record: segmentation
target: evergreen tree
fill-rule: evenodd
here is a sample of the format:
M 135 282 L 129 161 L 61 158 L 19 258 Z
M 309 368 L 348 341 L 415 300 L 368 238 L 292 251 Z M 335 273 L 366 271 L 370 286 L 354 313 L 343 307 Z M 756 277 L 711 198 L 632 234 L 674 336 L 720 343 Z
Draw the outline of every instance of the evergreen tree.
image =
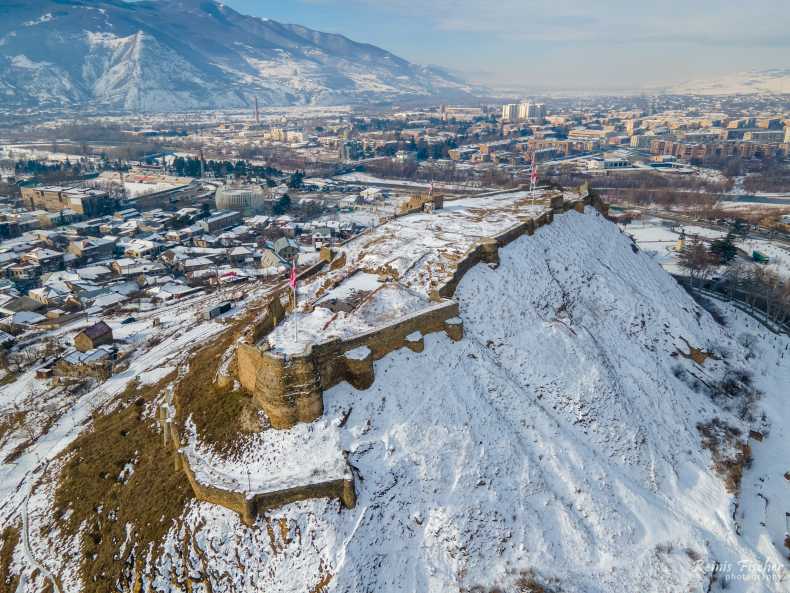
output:
M 749 226 L 747 221 L 739 218 L 735 220 L 735 221 L 731 228 L 731 233 L 738 235 L 743 235 L 745 236 L 748 231 Z
M 724 238 L 717 239 L 713 241 L 710 247 L 710 252 L 718 258 L 720 264 L 726 265 L 732 262 L 735 258 L 737 254 L 737 248 L 734 243 L 732 231 Z
M 284 214 L 291 209 L 291 199 L 288 194 L 284 194 L 278 201 L 273 208 L 273 213 L 278 216 Z
M 291 175 L 290 179 L 287 186 L 291 189 L 298 189 L 302 187 L 304 178 L 304 172 L 297 171 Z

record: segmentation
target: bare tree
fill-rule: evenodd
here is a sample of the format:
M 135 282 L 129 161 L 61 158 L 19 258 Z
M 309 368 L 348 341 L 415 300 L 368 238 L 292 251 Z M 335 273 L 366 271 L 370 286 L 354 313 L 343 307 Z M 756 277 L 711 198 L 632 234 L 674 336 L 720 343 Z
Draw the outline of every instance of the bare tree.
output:
M 679 265 L 688 271 L 692 288 L 697 284 L 699 286 L 703 280 L 709 278 L 717 263 L 715 255 L 711 254 L 707 247 L 696 235 L 685 247 L 679 256 Z

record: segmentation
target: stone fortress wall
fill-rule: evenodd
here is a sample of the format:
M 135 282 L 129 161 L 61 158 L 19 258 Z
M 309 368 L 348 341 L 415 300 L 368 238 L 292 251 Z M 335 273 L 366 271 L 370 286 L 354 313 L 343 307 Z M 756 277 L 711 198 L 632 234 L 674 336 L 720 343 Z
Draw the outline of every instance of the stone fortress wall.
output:
M 343 341 L 337 340 L 314 344 L 303 354 L 289 357 L 258 348 L 259 338 L 240 345 L 237 354 L 238 377 L 243 387 L 253 394 L 254 400 L 267 414 L 274 429 L 288 429 L 300 422 L 310 422 L 320 417 L 324 410 L 323 392 L 343 381 L 347 381 L 357 389 L 368 389 L 374 381 L 373 362 L 402 347 L 422 350 L 420 346 L 406 339 L 418 331 L 423 335 L 444 331 L 454 340 L 461 340 L 464 328 L 458 319 L 458 304 L 451 300 L 463 276 L 478 263 L 499 264 L 499 249 L 525 234 L 532 235 L 537 228 L 553 222 L 554 215 L 572 209 L 583 212 L 584 206 L 593 202 L 590 198 L 566 202 L 560 194 L 551 199 L 551 209 L 536 217 L 525 220 L 495 236 L 478 241 L 458 262 L 449 280 L 431 295 L 437 305 L 381 328 Z M 275 298 L 270 315 L 260 323 L 261 330 L 252 332 L 253 337 L 263 337 L 271 326 L 270 317 L 278 317 L 281 321 Z M 363 360 L 349 360 L 344 354 L 360 348 L 367 348 L 371 353 Z
M 309 499 L 326 498 L 339 500 L 345 508 L 354 508 L 356 501 L 354 478 L 317 482 L 269 492 L 249 492 L 227 489 L 203 483 L 199 480 L 190 464 L 188 457 L 180 447 L 180 435 L 172 416 L 171 410 L 164 406 L 161 415 L 161 419 L 165 428 L 165 440 L 173 444 L 175 471 L 184 471 L 196 499 L 225 507 L 237 513 L 247 526 L 253 526 L 258 516 L 262 516 L 267 512 L 291 503 Z
M 524 235 L 532 235 L 539 227 L 553 223 L 554 216 L 572 209 L 582 213 L 589 204 L 608 216 L 608 205 L 590 196 L 566 202 L 561 194 L 550 198 L 549 209 L 539 216 L 526 219 L 495 236 L 482 239 L 469 249 L 456 266 L 450 278 L 430 296 L 437 304 L 395 322 L 345 340 L 336 339 L 311 345 L 305 353 L 290 357 L 263 349 L 258 345 L 286 316 L 287 285 L 277 288 L 271 296 L 266 312 L 251 326 L 244 340 L 237 347 L 235 368 L 240 384 L 253 395 L 253 399 L 268 415 L 273 429 L 288 429 L 299 423 L 310 422 L 322 416 L 324 408 L 323 392 L 344 381 L 361 390 L 370 388 L 374 381 L 374 362 L 403 347 L 419 353 L 424 350 L 423 336 L 441 331 L 457 342 L 464 337 L 458 302 L 451 300 L 463 276 L 478 263 L 499 264 L 499 250 Z M 347 509 L 356 505 L 354 478 L 322 483 L 307 484 L 285 490 L 265 493 L 232 492 L 200 483 L 183 453 L 179 450 L 175 464 L 186 473 L 197 499 L 228 507 L 237 512 L 247 524 L 253 524 L 256 517 L 267 511 L 292 502 L 315 498 L 338 498 Z M 335 255 L 324 249 L 320 263 L 302 273 L 301 278 L 313 275 L 325 267 L 332 269 L 345 264 L 345 254 Z M 173 423 L 169 421 L 174 444 L 180 442 Z

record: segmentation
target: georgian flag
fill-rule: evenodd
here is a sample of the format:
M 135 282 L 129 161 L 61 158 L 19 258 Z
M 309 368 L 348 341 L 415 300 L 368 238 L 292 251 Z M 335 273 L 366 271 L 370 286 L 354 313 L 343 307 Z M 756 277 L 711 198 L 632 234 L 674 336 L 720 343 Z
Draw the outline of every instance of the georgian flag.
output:
M 538 181 L 538 174 L 537 163 L 533 160 L 532 166 L 531 177 L 530 177 L 532 185 L 536 185 Z
M 290 276 L 289 285 L 295 292 L 297 284 L 297 277 L 296 258 L 294 258 L 292 265 Z

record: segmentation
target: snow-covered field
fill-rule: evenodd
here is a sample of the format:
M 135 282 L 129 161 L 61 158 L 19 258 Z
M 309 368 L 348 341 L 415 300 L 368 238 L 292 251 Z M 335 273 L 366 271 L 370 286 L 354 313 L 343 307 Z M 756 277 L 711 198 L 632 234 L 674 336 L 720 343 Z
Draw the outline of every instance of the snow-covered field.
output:
M 635 221 L 624 228 L 624 232 L 633 236 L 638 245 L 653 256 L 666 270 L 672 273 L 684 273 L 678 264 L 678 253 L 674 250 L 682 230 L 688 239 L 697 236 L 704 240 L 713 240 L 724 237 L 726 232 L 693 225 L 673 225 L 655 218 L 647 218 Z M 753 251 L 760 251 L 769 257 L 770 262 L 767 267 L 775 272 L 781 277 L 790 279 L 790 250 L 779 244 L 765 240 L 753 239 L 736 239 L 734 242 L 737 248 L 743 251 L 750 257 Z
M 790 250 L 780 245 L 765 240 L 750 239 L 735 242 L 737 246 L 750 254 L 754 251 L 760 251 L 769 257 L 769 263 L 767 267 L 772 269 L 781 276 L 786 278 L 790 278 Z
M 645 252 L 649 254 L 666 270 L 671 273 L 681 273 L 682 271 L 678 264 L 675 248 L 680 237 L 679 231 L 672 226 L 664 223 L 660 220 L 651 218 L 634 221 L 625 228 L 624 232 L 632 236 L 637 243 Z

